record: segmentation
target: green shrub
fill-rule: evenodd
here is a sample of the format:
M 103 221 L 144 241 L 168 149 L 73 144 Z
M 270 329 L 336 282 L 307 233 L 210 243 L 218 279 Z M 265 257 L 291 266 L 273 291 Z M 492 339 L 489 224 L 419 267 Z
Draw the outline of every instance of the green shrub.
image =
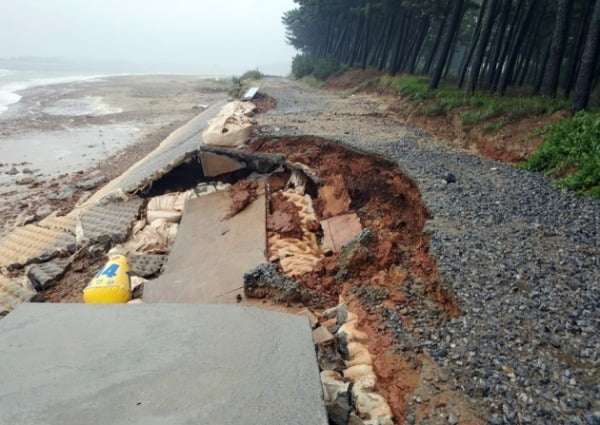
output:
M 312 74 L 314 70 L 316 62 L 315 58 L 308 54 L 298 54 L 293 58 L 292 63 L 292 73 L 296 79 L 300 79 L 304 77 Z
M 325 83 L 321 80 L 316 79 L 312 74 L 310 75 L 305 76 L 299 80 L 310 86 L 317 89 L 322 89 L 325 87 Z
M 244 73 L 239 79 L 241 80 L 239 81 L 252 80 L 260 80 L 265 76 L 257 69 L 253 70 L 249 70 Z
M 532 170 L 559 177 L 558 186 L 573 190 L 580 194 L 585 194 L 600 198 L 600 111 L 583 111 L 572 117 L 551 125 L 547 127 L 546 132 L 547 136 L 539 150 L 523 164 L 524 169 Z
M 331 58 L 319 58 L 316 62 L 312 73 L 314 77 L 318 79 L 323 81 L 335 73 L 339 71 L 341 67 L 340 63 L 336 60 Z
M 242 81 L 240 77 L 234 76 L 231 79 L 231 85 L 228 91 L 228 95 L 233 98 L 236 98 L 240 96 L 240 93 L 242 89 Z

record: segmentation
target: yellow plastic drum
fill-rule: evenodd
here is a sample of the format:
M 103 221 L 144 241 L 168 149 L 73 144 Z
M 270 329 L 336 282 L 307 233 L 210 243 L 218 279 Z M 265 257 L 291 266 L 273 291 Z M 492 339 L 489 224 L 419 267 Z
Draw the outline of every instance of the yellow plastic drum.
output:
M 110 257 L 105 266 L 99 271 L 88 285 L 83 292 L 83 298 L 85 303 L 100 303 L 104 304 L 125 303 L 131 300 L 130 266 L 126 257 L 122 255 L 116 255 Z

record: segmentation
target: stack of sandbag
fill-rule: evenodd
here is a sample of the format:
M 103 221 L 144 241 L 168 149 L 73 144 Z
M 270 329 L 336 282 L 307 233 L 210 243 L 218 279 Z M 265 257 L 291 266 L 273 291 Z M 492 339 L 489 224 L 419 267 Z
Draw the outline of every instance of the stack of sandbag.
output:
M 254 104 L 250 102 L 233 101 L 224 106 L 216 117 L 209 121 L 202 135 L 203 143 L 207 145 L 229 147 L 236 147 L 245 143 L 248 139 L 254 125 L 254 121 L 250 118 L 253 114 L 256 108 Z

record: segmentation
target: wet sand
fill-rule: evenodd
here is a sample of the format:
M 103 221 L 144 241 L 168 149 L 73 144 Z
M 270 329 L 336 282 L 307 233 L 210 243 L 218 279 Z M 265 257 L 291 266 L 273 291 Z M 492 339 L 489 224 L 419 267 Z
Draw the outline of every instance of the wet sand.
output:
M 41 206 L 49 205 L 52 210 L 69 209 L 81 198 L 87 196 L 87 191 L 73 187 L 79 182 L 92 178 L 108 181 L 118 175 L 154 148 L 169 133 L 200 112 L 199 105 L 208 105 L 225 97 L 229 84 L 228 79 L 202 79 L 191 76 L 146 75 L 111 77 L 88 81 L 30 88 L 21 92 L 23 98 L 0 116 L 0 232 L 9 229 L 15 224 L 34 219 Z M 69 193 L 74 192 L 62 199 L 52 199 Z

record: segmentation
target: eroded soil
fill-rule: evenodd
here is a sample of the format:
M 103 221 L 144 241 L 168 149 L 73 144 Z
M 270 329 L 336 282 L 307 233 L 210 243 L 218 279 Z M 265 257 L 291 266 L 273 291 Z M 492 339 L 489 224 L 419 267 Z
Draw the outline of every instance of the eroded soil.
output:
M 341 301 L 346 302 L 350 310 L 359 316 L 360 329 L 369 336 L 368 348 L 374 359 L 380 393 L 385 396 L 398 422 L 402 423 L 409 411 L 410 396 L 419 385 L 426 362 L 421 359 L 424 355 L 400 344 L 402 338 L 416 330 L 415 319 L 417 315 L 432 317 L 431 326 L 438 326 L 450 318 L 457 317 L 460 313 L 451 296 L 440 282 L 436 267 L 428 252 L 429 242 L 423 231 L 426 220 L 431 216 L 423 205 L 416 185 L 399 170 L 395 164 L 383 158 L 369 155 L 315 137 L 289 137 L 253 140 L 246 149 L 251 152 L 284 154 L 288 162 L 305 164 L 322 181 L 321 188 L 330 187 L 330 191 L 321 191 L 314 201 L 318 219 L 325 219 L 335 214 L 356 212 L 363 227 L 371 230 L 374 235 L 365 252 L 343 259 L 339 253 L 328 253 L 311 272 L 295 277 L 304 289 L 313 295 L 305 305 L 317 314 Z M 276 194 L 271 197 L 267 225 L 268 230 L 293 235 L 299 232 L 299 218 L 295 208 Z M 283 187 L 283 178 L 271 180 L 271 193 Z M 347 197 L 350 202 L 337 202 Z

